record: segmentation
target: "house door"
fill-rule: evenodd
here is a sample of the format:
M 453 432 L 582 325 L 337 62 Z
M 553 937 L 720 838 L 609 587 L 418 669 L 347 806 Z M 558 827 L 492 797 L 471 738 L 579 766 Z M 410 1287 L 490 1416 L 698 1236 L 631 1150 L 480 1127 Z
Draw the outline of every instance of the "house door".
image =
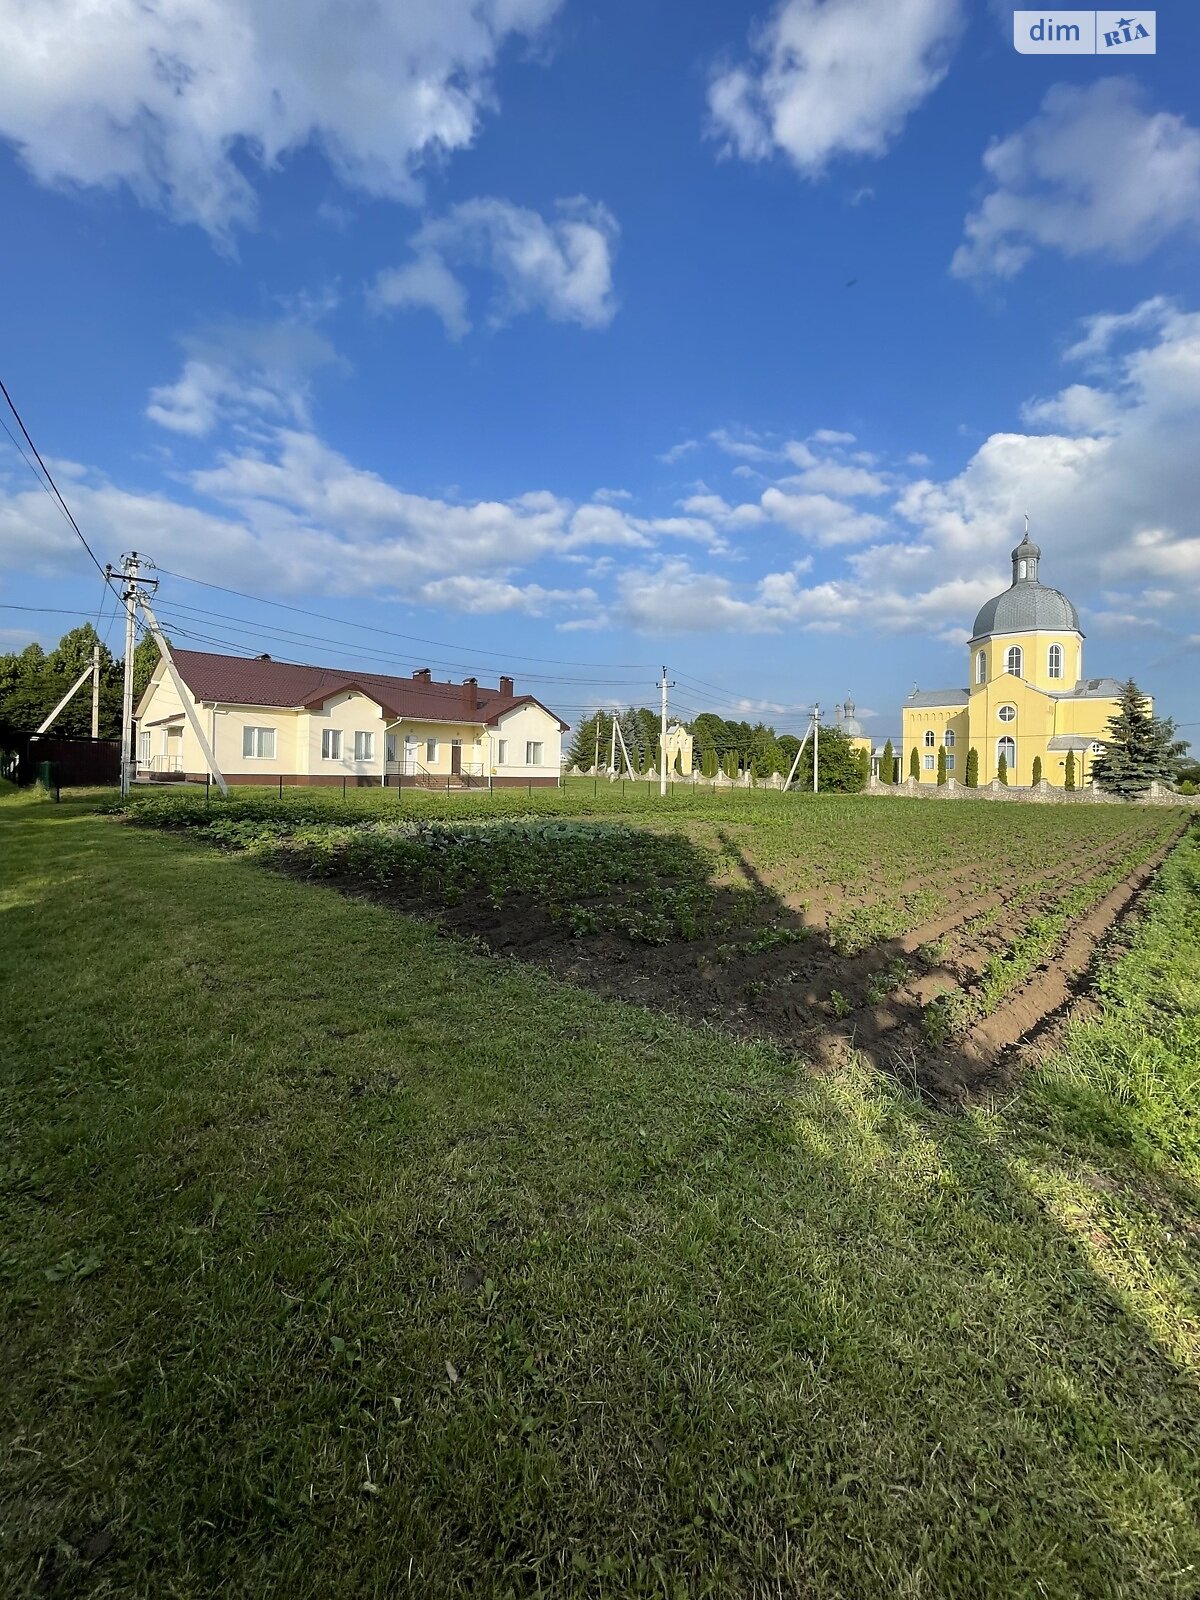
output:
M 165 744 L 165 752 L 166 756 L 165 767 L 168 772 L 182 772 L 183 727 L 173 727 L 168 729 Z
M 461 776 L 462 749 L 460 740 L 453 740 L 451 744 L 451 776 Z
M 415 775 L 417 770 L 417 739 L 415 735 L 406 735 L 404 740 L 403 763 L 403 774 L 410 776 Z

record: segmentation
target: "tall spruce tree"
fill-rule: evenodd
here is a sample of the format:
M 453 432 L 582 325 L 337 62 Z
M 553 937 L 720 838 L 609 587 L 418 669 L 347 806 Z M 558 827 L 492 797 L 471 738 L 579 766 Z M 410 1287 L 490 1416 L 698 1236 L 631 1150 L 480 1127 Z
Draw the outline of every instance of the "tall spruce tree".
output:
M 910 753 L 909 768 L 909 776 L 914 779 L 919 781 L 920 775 L 920 761 L 918 751 L 915 746 Z
M 1043 764 L 1040 755 L 1035 757 L 1032 766 L 1032 783 L 1035 787 L 1041 782 L 1043 774 Z
M 946 784 L 948 775 L 946 750 L 944 745 L 939 747 L 937 761 L 937 782 L 940 787 Z
M 858 752 L 859 773 L 862 787 L 866 788 L 870 780 L 871 772 L 871 751 L 864 747 Z
M 1068 749 L 1065 765 L 1064 787 L 1066 791 L 1073 792 L 1076 788 L 1076 766 L 1075 753 L 1073 749 Z
M 1110 719 L 1103 752 L 1092 763 L 1092 776 L 1105 791 L 1128 799 L 1144 793 L 1154 781 L 1170 782 L 1175 776 L 1175 723 L 1170 719 L 1160 719 L 1153 715 L 1147 698 L 1132 678 L 1123 685 L 1116 714 Z
M 1008 772 L 1006 754 L 1002 751 L 999 757 L 997 769 L 997 779 L 1004 786 L 1008 786 Z
M 968 750 L 965 777 L 965 783 L 968 788 L 978 788 L 979 758 L 977 749 L 973 747 Z
M 884 784 L 893 785 L 895 781 L 895 758 L 893 746 L 890 737 L 885 743 L 881 764 L 880 775 L 881 780 Z

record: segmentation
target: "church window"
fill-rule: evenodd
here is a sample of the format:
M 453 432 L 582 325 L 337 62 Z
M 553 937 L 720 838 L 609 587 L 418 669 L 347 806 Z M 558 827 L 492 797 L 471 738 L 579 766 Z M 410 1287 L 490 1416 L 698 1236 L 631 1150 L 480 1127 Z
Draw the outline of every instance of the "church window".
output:
M 930 729 L 925 731 L 924 739 L 924 743 L 927 748 L 933 748 L 936 743 L 934 730 Z
M 1006 660 L 1006 672 L 1021 677 L 1023 668 L 1023 653 L 1021 647 L 1013 646 L 1008 649 Z
M 954 771 L 956 758 L 954 754 L 947 754 L 946 761 L 947 771 Z
M 998 712 L 998 716 L 1000 720 L 1007 723 L 1015 720 L 1017 714 L 1016 707 L 1011 704 L 1006 704 L 999 707 Z
M 1105 745 L 1100 742 L 1091 742 L 1090 750 L 1093 755 L 1100 755 L 1104 753 Z
M 996 748 L 997 766 L 1002 755 L 1005 759 L 1007 774 L 1011 777 L 1015 771 L 1016 761 L 1016 747 L 1015 740 L 1010 736 L 1006 735 L 998 739 Z
M 944 734 L 944 744 L 948 749 L 953 747 L 956 742 L 956 732 L 952 729 L 947 729 Z
M 1048 657 L 1048 674 L 1050 678 L 1059 679 L 1063 677 L 1063 651 L 1061 645 L 1057 644 L 1050 645 Z
M 1026 579 L 1028 572 L 1028 564 L 1026 560 L 1022 559 L 1019 564 L 1019 579 Z
M 982 651 L 977 652 L 976 661 L 976 682 L 980 684 L 984 683 L 986 679 L 986 652 Z
M 924 770 L 929 771 L 933 771 L 935 768 L 935 758 L 931 755 L 925 755 L 924 760 Z

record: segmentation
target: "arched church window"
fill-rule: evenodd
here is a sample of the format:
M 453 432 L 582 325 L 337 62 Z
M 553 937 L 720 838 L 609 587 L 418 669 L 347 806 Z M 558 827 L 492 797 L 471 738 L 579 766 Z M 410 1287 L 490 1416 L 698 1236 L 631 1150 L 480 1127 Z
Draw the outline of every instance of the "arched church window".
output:
M 1023 558 L 1019 563 L 1019 578 L 1024 580 L 1027 576 L 1028 570 L 1028 562 Z
M 1020 646 L 1011 646 L 1008 651 L 1006 657 L 1006 672 L 1018 676 L 1022 676 L 1023 662 L 1023 653 Z
M 933 730 L 929 728 L 924 735 L 924 743 L 927 748 L 933 748 L 936 742 Z
M 1055 679 L 1061 679 L 1063 675 L 1063 651 L 1061 645 L 1056 643 L 1049 646 L 1048 661 L 1048 677 Z
M 997 740 L 996 753 L 998 767 L 1000 757 L 1004 757 L 1006 764 L 1007 774 L 1010 778 L 1015 771 L 1016 761 L 1016 747 L 1015 740 L 1010 736 L 1006 735 Z
M 944 743 L 947 748 L 953 748 L 956 742 L 956 734 L 954 729 L 946 729 L 944 736 Z
M 986 652 L 982 651 L 977 652 L 976 661 L 976 681 L 979 685 L 986 681 Z
M 1005 704 L 998 708 L 998 717 L 1002 722 L 1009 723 L 1015 720 L 1017 714 L 1015 705 L 1010 704 Z

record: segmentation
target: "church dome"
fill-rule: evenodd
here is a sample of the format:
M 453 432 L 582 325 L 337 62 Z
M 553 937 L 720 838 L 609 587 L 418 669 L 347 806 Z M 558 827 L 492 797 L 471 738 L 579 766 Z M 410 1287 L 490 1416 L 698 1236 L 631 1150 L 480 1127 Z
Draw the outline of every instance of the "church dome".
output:
M 855 717 L 855 702 L 847 696 L 840 725 L 843 733 L 848 737 L 861 737 L 865 736 L 861 722 Z
M 1059 591 L 1045 586 L 1038 579 L 1038 568 L 1041 552 L 1026 533 L 1022 541 L 1012 552 L 1013 578 L 1010 587 L 1001 594 L 987 601 L 977 614 L 972 633 L 973 640 L 989 634 L 1003 634 L 1038 630 L 1081 632 L 1077 612 L 1071 601 Z

